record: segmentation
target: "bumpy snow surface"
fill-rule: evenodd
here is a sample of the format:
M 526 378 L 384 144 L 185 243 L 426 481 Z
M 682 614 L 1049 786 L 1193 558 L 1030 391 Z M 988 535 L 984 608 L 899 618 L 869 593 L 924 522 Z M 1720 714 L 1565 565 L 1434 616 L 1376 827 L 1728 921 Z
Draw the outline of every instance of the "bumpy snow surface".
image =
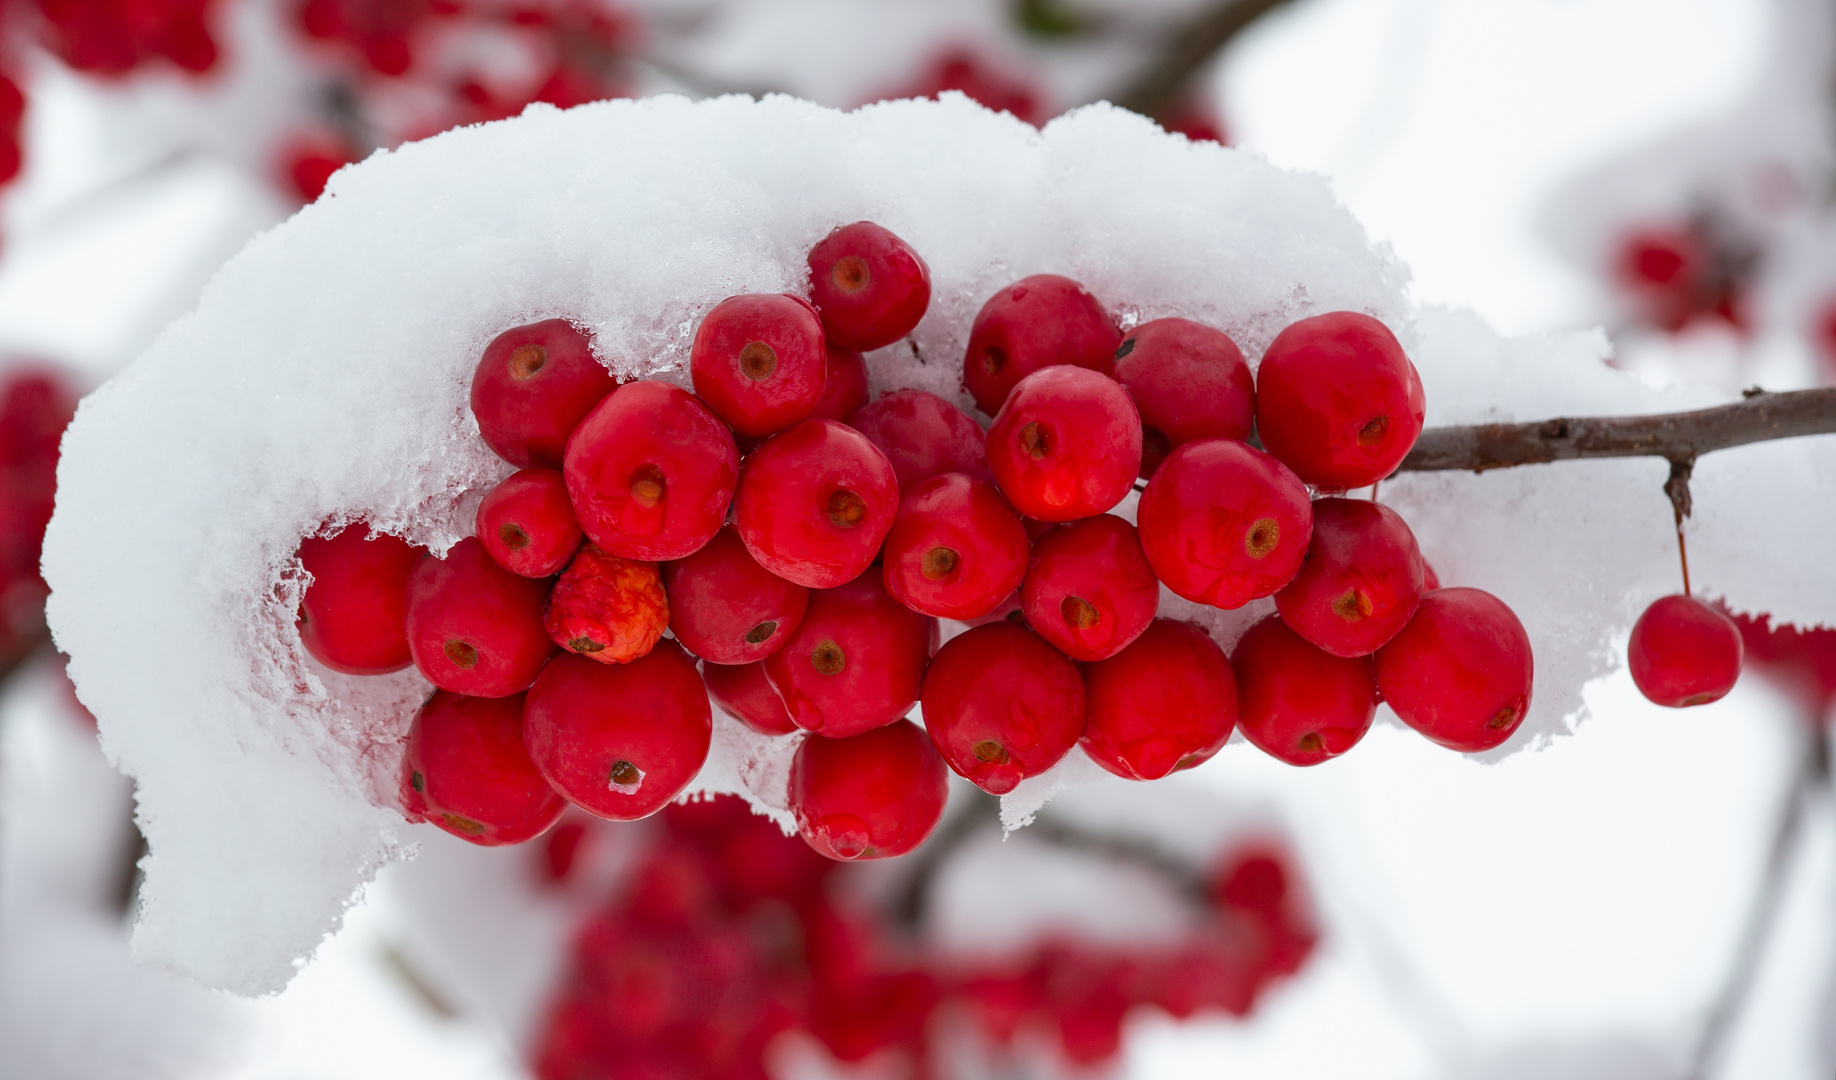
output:
M 602 103 L 449 133 L 340 172 L 321 201 L 252 243 L 139 361 L 86 401 L 65 442 L 58 510 L 45 546 L 52 626 L 111 755 L 138 783 L 139 821 L 150 841 L 137 952 L 241 994 L 276 990 L 311 953 L 364 881 L 422 835 L 391 807 L 398 740 L 428 687 L 413 671 L 371 680 L 332 674 L 307 659 L 294 629 L 300 537 L 355 519 L 443 550 L 468 533 L 478 497 L 510 470 L 483 445 L 466 403 L 470 376 L 483 344 L 507 326 L 562 315 L 590 328 L 613 371 L 681 380 L 698 316 L 733 293 L 806 290 L 805 252 L 837 224 L 872 218 L 910 240 L 933 269 L 936 299 L 913 339 L 869 356 L 875 392 L 913 385 L 956 397 L 969 321 L 985 297 L 1012 279 L 1046 270 L 1076 276 L 1129 322 L 1175 313 L 1220 325 L 1254 358 L 1287 322 L 1320 311 L 1356 308 L 1388 321 L 1423 369 L 1431 423 L 1683 407 L 1604 368 L 1598 336 L 1504 343 L 1474 319 L 1410 308 L 1404 268 L 1369 242 L 1319 178 L 1288 175 L 1249 155 L 1164 134 L 1142 118 L 1098 105 L 1036 130 L 962 100 L 893 103 L 844 114 L 790 99 Z M 1645 602 L 1676 587 L 1662 463 L 1554 464 L 1502 474 L 1405 477 L 1384 485 L 1447 583 L 1490 588 L 1521 612 L 1537 650 L 1536 706 L 1509 750 L 1548 740 L 1574 723 L 1583 682 L 1619 663 L 1613 651 Z M 1692 560 L 1699 589 L 1800 622 L 1836 615 L 1836 561 L 1807 557 L 1836 532 L 1836 445 L 1821 439 L 1715 455 L 1698 466 Z M 781 820 L 790 740 L 763 740 L 718 714 L 714 753 L 695 790 L 743 792 Z M 1019 825 L 1056 789 L 1097 772 L 1079 753 L 1008 797 L 1007 820 Z M 1198 612 L 1227 646 L 1266 602 L 1240 613 Z M 1163 614 L 1195 613 L 1169 594 Z

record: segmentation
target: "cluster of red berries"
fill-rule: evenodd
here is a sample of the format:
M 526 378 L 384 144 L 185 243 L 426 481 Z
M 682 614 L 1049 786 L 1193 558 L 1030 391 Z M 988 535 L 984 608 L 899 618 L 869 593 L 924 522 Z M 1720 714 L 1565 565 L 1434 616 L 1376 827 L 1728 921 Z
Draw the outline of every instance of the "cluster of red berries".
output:
M 513 328 L 489 343 L 474 375 L 470 403 L 486 443 L 519 470 L 484 497 L 472 536 L 438 559 L 358 528 L 301 543 L 300 561 L 313 576 L 299 622 L 305 646 L 330 667 L 361 674 L 414 665 L 439 688 L 409 732 L 402 798 L 409 813 L 482 843 L 518 842 L 544 830 L 569 801 L 609 819 L 642 818 L 675 797 L 699 770 L 710 745 L 709 695 L 761 733 L 812 732 L 796 753 L 789 797 L 809 843 L 835 858 L 896 856 L 920 844 L 942 814 L 947 767 L 997 795 L 1057 764 L 1076 744 L 1117 775 L 1151 780 L 1214 756 L 1235 728 L 1278 759 L 1305 766 L 1344 753 L 1369 728 L 1380 691 L 1405 721 L 1442 745 L 1469 751 L 1497 746 L 1518 727 L 1530 699 L 1532 652 L 1518 619 L 1489 593 L 1432 585 L 1408 525 L 1380 503 L 1309 494 L 1369 485 L 1395 470 L 1422 428 L 1422 385 L 1396 340 L 1376 319 L 1343 311 L 1295 322 L 1271 343 L 1256 379 L 1227 335 L 1185 318 L 1155 319 L 1124 333 L 1090 293 L 1068 278 L 1038 274 L 997 291 L 970 327 L 963 384 L 993 422 L 988 431 L 943 398 L 908 390 L 868 402 L 862 353 L 903 339 L 926 312 L 931 288 L 925 262 L 893 233 L 866 221 L 839 228 L 810 251 L 811 296 L 744 294 L 715 304 L 696 329 L 689 365 L 695 392 L 654 379 L 615 385 L 581 331 L 559 319 Z M 1230 609 L 1272 594 L 1277 611 L 1246 632 L 1231 659 L 1198 627 L 1157 617 L 1161 583 L 1186 599 Z M 1111 513 L 1141 475 L 1138 527 Z M 938 647 L 940 617 L 979 624 Z M 921 700 L 925 728 L 901 719 Z
M 785 1031 L 805 1031 L 842 1062 L 890 1051 L 904 1057 L 916 1075 L 933 1075 L 940 1042 L 962 1042 L 953 1020 L 974 1019 L 993 1046 L 1010 1047 L 1019 1033 L 1052 1039 L 1074 1063 L 1095 1064 L 1118 1053 L 1123 1020 L 1132 1008 L 1152 1005 L 1181 1018 L 1209 1008 L 1245 1015 L 1265 989 L 1297 970 L 1314 945 L 1312 924 L 1283 854 L 1264 844 L 1232 853 L 1207 880 L 1202 915 L 1185 939 L 1162 946 L 1125 949 L 1062 938 L 1020 954 L 977 963 L 928 956 L 895 920 L 837 902 L 828 884 L 837 867 L 754 815 L 736 798 L 672 806 L 661 816 L 662 836 L 626 880 L 611 903 L 584 927 L 533 1051 L 535 1075 L 545 1080 L 609 1077 L 691 1076 L 735 1080 L 767 1077 L 768 1044 Z
M 39 645 L 45 638 L 44 602 L 49 592 L 39 569 L 44 533 L 54 508 L 57 463 L 62 433 L 74 415 L 78 395 L 61 374 L 44 366 L 24 366 L 10 371 L 0 383 L 0 669 L 4 669 Z
M 75 70 L 105 76 L 123 76 L 149 62 L 163 59 L 188 72 L 201 73 L 212 69 L 218 61 L 218 47 L 209 30 L 218 5 L 212 0 L 36 0 L 40 43 Z
M 1619 241 L 1612 270 L 1617 285 L 1628 295 L 1641 321 L 1671 334 L 1700 321 L 1720 322 L 1741 331 L 1748 328 L 1746 298 L 1756 261 L 1753 254 L 1705 218 L 1678 224 L 1656 224 L 1632 230 Z

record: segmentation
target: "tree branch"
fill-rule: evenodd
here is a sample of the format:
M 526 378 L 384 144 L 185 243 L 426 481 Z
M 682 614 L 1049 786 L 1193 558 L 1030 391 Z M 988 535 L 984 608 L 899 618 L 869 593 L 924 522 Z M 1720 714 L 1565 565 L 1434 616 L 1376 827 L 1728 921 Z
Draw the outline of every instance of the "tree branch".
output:
M 1398 471 L 1487 470 L 1565 460 L 1656 456 L 1675 463 L 1692 461 L 1702 454 L 1763 441 L 1807 435 L 1836 433 L 1836 387 L 1775 393 L 1749 389 L 1742 402 L 1690 412 L 1622 417 L 1554 418 L 1538 422 L 1433 428 L 1424 431 Z M 1686 500 L 1679 511 L 1687 514 Z
M 1107 98 L 1116 105 L 1149 116 L 1161 116 L 1177 105 L 1188 82 L 1231 39 L 1261 16 L 1284 4 L 1288 0 L 1224 0 L 1202 12 L 1192 21 L 1170 34 L 1158 57 L 1129 82 Z

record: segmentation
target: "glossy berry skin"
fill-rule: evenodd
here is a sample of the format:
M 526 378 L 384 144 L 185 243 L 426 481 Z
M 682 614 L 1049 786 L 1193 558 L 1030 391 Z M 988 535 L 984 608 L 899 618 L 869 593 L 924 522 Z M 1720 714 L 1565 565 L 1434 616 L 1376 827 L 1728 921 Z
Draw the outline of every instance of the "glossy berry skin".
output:
M 740 665 L 762 660 L 782 646 L 803 618 L 810 590 L 766 571 L 748 552 L 734 527 L 728 524 L 701 550 L 686 558 L 662 565 L 662 580 L 669 597 L 670 627 L 677 640 L 693 654 L 717 665 Z
M 669 606 L 656 564 L 625 559 L 606 553 L 591 544 L 584 546 L 554 584 L 544 614 L 544 626 L 551 639 L 564 650 L 607 664 L 623 664 L 647 654 L 661 637 L 670 620 Z
M 941 473 L 958 472 L 993 483 L 992 473 L 988 470 L 984 431 L 974 419 L 950 402 L 925 390 L 909 389 L 885 394 L 858 410 L 849 422 L 888 456 L 902 488 L 908 488 Z
M 831 588 L 852 580 L 870 566 L 897 512 L 899 497 L 897 478 L 885 456 L 859 432 L 835 421 L 811 420 L 773 438 L 749 455 L 742 470 L 735 502 L 735 523 L 745 546 L 759 564 L 781 578 L 813 588 Z
M 1629 667 L 1635 683 L 1646 698 L 1661 706 L 1680 708 L 1710 703 L 1726 696 L 1738 679 L 1744 659 L 1744 646 L 1738 626 L 1723 613 L 1687 595 L 1670 595 L 1653 602 L 1635 623 L 1628 648 Z
M 1274 595 L 1278 611 L 1286 624 L 1313 644 L 1336 656 L 1355 657 L 1374 652 L 1403 628 L 1413 614 L 1424 590 L 1425 570 L 1414 535 L 1400 515 L 1375 501 L 1329 498 L 1313 502 L 1313 529 L 1306 558 L 1293 580 Z
M 828 344 L 826 350 L 824 390 L 809 418 L 827 419 L 847 423 L 854 413 L 867 404 L 869 399 L 868 376 L 864 358 L 860 352 Z
M 711 706 L 693 660 L 672 641 L 663 640 L 645 656 L 625 665 L 604 665 L 573 654 L 557 655 L 531 687 L 525 712 L 524 739 L 536 767 L 555 789 L 586 811 L 611 820 L 636 820 L 658 811 L 684 789 L 705 763 L 711 740 Z
M 1472 588 L 1443 588 L 1426 593 L 1410 623 L 1375 655 L 1375 672 L 1382 697 L 1405 723 L 1441 746 L 1465 752 L 1485 751 L 1503 743 L 1515 732 L 1527 712 L 1532 693 L 1533 659 L 1529 637 L 1511 609 L 1491 594 Z
M 784 735 L 798 730 L 779 696 L 766 677 L 762 662 L 732 665 L 703 662 L 701 672 L 709 693 L 715 703 L 757 733 L 767 735 Z
M 1078 283 L 1061 275 L 1039 274 L 1021 280 L 1000 290 L 985 303 L 973 321 L 964 362 L 964 385 L 981 411 L 992 416 L 1001 410 L 1012 389 L 1025 377 L 1051 365 L 1071 365 L 1108 375 L 1113 369 L 1114 356 L 1123 335 L 1095 298 Z
M 1139 413 L 1125 390 L 1110 377 L 1081 368 L 1059 365 L 1036 372 L 1017 383 L 989 430 L 986 441 L 989 465 L 1003 494 L 1021 514 L 1044 522 L 1064 522 L 1103 513 L 1117 504 L 1130 490 L 1138 472 L 1142 442 Z
M 1139 544 L 1136 528 L 1117 516 L 1105 514 L 1058 526 L 1036 539 L 1021 591 L 1022 608 L 1029 626 L 1074 660 L 1098 661 L 1116 655 L 1142 634 L 1153 620 L 1158 608 L 1159 584 Z
M 1236 343 L 1221 331 L 1185 318 L 1169 317 L 1146 322 L 1125 333 L 1114 362 L 1114 377 L 1129 393 L 1140 410 L 1143 427 L 1143 455 L 1139 476 L 1148 478 L 1174 447 L 1202 438 L 1249 439 L 1255 418 L 1255 390 L 1251 371 Z
M 667 383 L 647 379 L 622 386 L 589 415 L 568 445 L 565 472 L 569 494 L 582 530 L 593 543 L 609 553 L 645 562 L 684 558 L 704 545 L 724 523 L 738 478 L 739 458 L 733 435 L 726 425 L 692 394 Z
M 483 846 L 521 843 L 542 834 L 560 818 L 568 802 L 542 778 L 525 748 L 522 735 L 525 694 L 497 698 L 468 697 L 437 689 L 414 717 L 406 737 L 399 796 L 410 819 L 429 822 L 458 837 Z
M 1230 658 L 1237 681 L 1240 730 L 1251 743 L 1277 759 L 1296 766 L 1314 765 L 1346 752 L 1364 736 L 1373 721 L 1378 696 L 1370 658 L 1342 658 L 1326 653 L 1293 632 L 1277 615 L 1268 616 L 1250 628 L 1240 640 Z
M 462 695 L 501 698 L 528 688 L 555 649 L 541 621 L 550 582 L 520 577 L 498 566 L 474 536 L 459 541 L 443 559 L 427 556 L 420 560 L 409 579 L 406 630 L 414 664 L 433 685 Z
M 1087 702 L 1087 721 L 1080 741 L 1087 754 L 1105 769 L 1129 779 L 1153 780 L 1209 760 L 1225 744 L 1236 724 L 1238 707 L 1236 679 L 1222 649 L 1201 628 L 1175 620 L 1157 619 L 1135 641 L 1110 658 L 1083 665 Z
M 877 574 L 868 573 L 840 586 L 813 592 L 803 620 L 782 648 L 764 660 L 764 671 L 797 726 L 838 739 L 887 724 L 907 714 L 918 698 L 920 683 L 939 634 L 935 620 L 902 606 L 887 593 Z
M 1390 330 L 1375 318 L 1354 312 L 1335 312 L 1300 320 L 1281 331 L 1265 353 L 1256 374 L 1257 430 L 1264 446 L 1307 483 L 1325 490 L 1340 491 L 1370 485 L 1392 473 L 1412 448 L 1423 427 L 1425 403 L 1420 377 Z
M 1019 587 L 1029 561 L 1029 544 L 1020 518 L 991 486 L 959 472 L 931 477 L 906 490 L 882 552 L 882 576 L 887 591 L 902 604 L 922 614 L 967 621 L 988 614 Z
M 823 394 L 827 363 L 822 328 L 814 309 L 800 299 L 780 294 L 746 294 L 722 300 L 704 317 L 691 346 L 690 371 L 696 394 L 740 435 L 768 436 L 808 418 Z
M 908 719 L 843 739 L 813 735 L 800 745 L 793 760 L 789 786 L 790 806 L 803 839 L 817 852 L 837 860 L 890 858 L 908 853 L 929 837 L 940 818 L 948 795 L 946 766 L 925 733 Z
M 1307 552 L 1312 532 L 1312 507 L 1306 490 L 1298 478 L 1276 458 L 1235 440 L 1199 440 L 1175 449 L 1147 484 L 1138 505 L 1137 522 L 1142 547 L 1159 580 L 1185 599 L 1232 610 L 1286 586 L 1299 570 Z
M 850 350 L 879 349 L 904 337 L 918 324 L 927 309 L 932 289 L 927 265 L 905 241 L 879 225 L 864 221 L 840 227 L 813 248 L 808 257 L 812 283 L 811 299 L 821 316 L 823 330 L 829 341 Z
M 304 537 L 297 552 L 303 568 L 314 577 L 301 599 L 297 625 L 303 645 L 313 657 L 334 670 L 355 675 L 384 674 L 402 669 L 412 662 L 406 631 L 409 579 L 426 550 L 384 533 L 371 537 L 365 525 L 349 525 L 330 537 Z
M 1065 757 L 1085 727 L 1085 689 L 1076 665 L 1043 638 L 1016 622 L 1002 621 L 974 627 L 943 645 L 925 675 L 921 699 L 926 729 L 948 766 L 983 789 L 997 795 L 1012 791 L 1021 780 L 1045 771 Z
M 564 474 L 554 468 L 538 467 L 519 471 L 499 483 L 483 498 L 475 518 L 475 533 L 497 564 L 521 576 L 539 579 L 556 575 L 566 566 L 584 539 L 568 496 Z
M 503 459 L 522 469 L 534 465 L 560 468 L 568 440 L 581 421 L 618 385 L 614 378 L 592 355 L 592 341 L 586 334 L 564 319 L 551 319 L 507 330 L 488 344 L 475 371 L 470 392 L 470 405 L 486 444 Z

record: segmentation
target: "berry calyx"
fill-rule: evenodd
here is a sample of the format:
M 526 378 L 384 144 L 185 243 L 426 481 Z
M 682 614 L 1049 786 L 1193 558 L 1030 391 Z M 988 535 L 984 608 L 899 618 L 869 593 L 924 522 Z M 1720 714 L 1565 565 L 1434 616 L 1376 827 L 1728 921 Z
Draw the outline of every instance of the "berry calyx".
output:
M 1103 513 L 1122 501 L 1137 476 L 1141 452 L 1141 427 L 1138 411 L 1125 390 L 1108 376 L 1077 367 L 1058 365 L 1032 373 L 1013 387 L 987 435 L 988 463 L 1004 495 L 1021 514 L 1042 521 L 1060 523 Z
M 607 553 L 645 562 L 684 558 L 708 542 L 723 524 L 738 481 L 739 457 L 731 430 L 698 399 L 675 385 L 647 379 L 621 386 L 583 421 L 567 449 L 564 473 L 577 519 L 587 538 Z
M 939 649 L 924 677 L 921 699 L 926 729 L 948 766 L 983 789 L 997 795 L 1012 791 L 1022 779 L 1042 773 L 1066 756 L 1085 726 L 1085 689 L 1076 665 L 1043 638 L 1015 622 L 1000 621 L 971 628 Z
M 1082 666 L 1087 696 L 1087 720 L 1080 742 L 1089 756 L 1107 770 L 1129 779 L 1153 780 L 1209 760 L 1222 747 L 1236 725 L 1238 708 L 1236 679 L 1223 651 L 1201 628 L 1171 619 L 1156 619 L 1136 640 L 1111 657 Z
M 772 688 L 765 674 L 762 662 L 732 665 L 704 662 L 701 668 L 702 676 L 712 700 L 724 710 L 740 720 L 755 732 L 765 735 L 784 735 L 798 730 L 776 690 Z
M 1399 514 L 1375 501 L 1329 498 L 1313 502 L 1313 529 L 1305 560 L 1293 580 L 1274 595 L 1277 609 L 1286 624 L 1307 640 L 1335 656 L 1350 657 L 1371 654 L 1401 630 L 1413 614 L 1424 589 L 1425 570 L 1414 535 Z
M 1368 486 L 1392 473 L 1413 446 L 1423 427 L 1425 405 L 1420 377 L 1391 331 L 1377 319 L 1358 313 L 1340 311 L 1301 320 L 1284 329 L 1269 346 L 1256 373 L 1256 427 L 1264 446 L 1307 483 L 1333 492 Z
M 743 544 L 735 527 L 725 525 L 706 546 L 686 558 L 662 565 L 662 580 L 669 597 L 670 627 L 677 640 L 693 654 L 718 665 L 743 665 L 764 659 L 783 645 L 804 617 L 810 589 L 779 577 L 760 566 Z
M 811 299 L 821 316 L 822 328 L 829 341 L 848 349 L 873 350 L 897 341 L 915 328 L 927 309 L 931 292 L 928 266 L 907 243 L 884 227 L 864 221 L 838 228 L 811 250 L 808 259 L 812 283 Z
M 661 637 L 671 615 L 657 565 L 612 556 L 589 544 L 583 547 L 555 583 L 544 614 L 544 626 L 552 640 L 564 649 L 605 664 L 625 664 L 648 653 Z
M 1143 428 L 1143 453 L 1139 476 L 1148 478 L 1173 448 L 1204 437 L 1248 440 L 1255 418 L 1255 392 L 1252 374 L 1237 345 L 1221 331 L 1187 319 L 1170 317 L 1148 321 L 1125 333 L 1115 353 L 1114 375 L 1139 407 Z
M 1744 658 L 1744 645 L 1738 627 L 1725 614 L 1687 595 L 1670 595 L 1653 602 L 1635 624 L 1627 650 L 1632 679 L 1646 698 L 1661 706 L 1679 708 L 1711 703 L 1726 695 L 1738 679 Z
M 775 437 L 748 456 L 741 473 L 735 504 L 735 525 L 748 550 L 762 567 L 782 578 L 812 588 L 832 588 L 855 578 L 871 564 L 898 510 L 898 481 L 886 457 L 856 430 L 834 421 L 811 419 Z
M 1022 521 L 991 486 L 959 472 L 931 477 L 906 490 L 883 550 L 882 569 L 886 589 L 899 603 L 924 614 L 967 621 L 988 614 L 1019 586 L 1028 565 L 1029 547 Z
M 1517 729 L 1530 706 L 1533 678 L 1533 657 L 1528 635 L 1511 609 L 1491 594 L 1472 588 L 1443 588 L 1427 592 L 1407 626 L 1378 651 L 1374 659 L 1377 684 L 1385 700 L 1404 722 L 1441 746 L 1465 752 L 1485 751 L 1504 743 Z
M 823 393 L 827 362 L 821 325 L 814 309 L 800 299 L 780 294 L 749 294 L 727 298 L 710 310 L 698 328 L 691 348 L 690 371 L 696 394 L 738 433 L 758 437 L 778 432 L 809 417 Z
M 415 667 L 437 687 L 468 696 L 503 697 L 527 689 L 556 648 L 543 627 L 543 608 L 550 588 L 547 581 L 521 577 L 498 566 L 475 537 L 466 537 L 440 558 L 422 557 L 409 578 L 406 632 Z
M 693 661 L 673 641 L 663 640 L 646 655 L 626 665 L 599 664 L 578 655 L 562 654 L 549 663 L 530 689 L 525 712 L 525 741 L 534 764 L 551 785 L 575 804 L 599 816 L 615 820 L 634 820 L 658 811 L 685 788 L 705 762 L 711 740 L 711 712 L 708 695 Z
M 1022 610 L 1030 627 L 1074 660 L 1097 661 L 1116 655 L 1147 630 L 1158 609 L 1159 583 L 1141 548 L 1135 527 L 1115 515 L 1105 514 L 1058 526 L 1035 540 L 1021 591 Z
M 1312 510 L 1306 489 L 1292 471 L 1275 458 L 1238 441 L 1197 440 L 1176 448 L 1145 486 L 1136 516 L 1142 548 L 1160 582 L 1186 599 L 1230 610 L 1274 592 L 1295 578 L 1308 549 L 1312 528 Z
M 902 488 L 909 488 L 930 477 L 949 472 L 965 473 L 977 479 L 992 482 L 992 473 L 988 471 L 984 430 L 969 415 L 950 402 L 925 390 L 909 389 L 885 394 L 858 410 L 849 422 L 888 456 Z
M 297 551 L 302 568 L 314 578 L 303 594 L 296 623 L 302 644 L 312 656 L 333 670 L 356 675 L 384 674 L 402 669 L 412 662 L 406 628 L 409 578 L 426 550 L 389 534 L 371 535 L 364 525 L 349 525 L 329 537 L 303 538 Z
M 1314 765 L 1346 752 L 1362 738 L 1372 723 L 1378 697 L 1370 658 L 1342 658 L 1331 655 L 1303 639 L 1273 614 L 1253 625 L 1239 641 L 1230 658 L 1237 681 L 1240 730 L 1251 743 L 1280 761 L 1299 766 Z
M 568 440 L 584 418 L 617 386 L 617 381 L 593 355 L 591 337 L 564 319 L 550 319 L 504 331 L 488 344 L 474 373 L 469 402 L 485 442 L 502 458 L 521 469 L 535 465 L 560 468 Z
M 407 733 L 398 794 L 410 820 L 427 821 L 464 840 L 485 846 L 521 843 L 542 834 L 560 818 L 568 802 L 544 780 L 525 749 L 522 732 L 525 697 L 522 693 L 500 698 L 469 697 L 437 689 L 416 713 Z
M 947 769 L 934 746 L 918 726 L 904 719 L 845 739 L 813 735 L 798 747 L 791 769 L 788 798 L 802 837 L 813 849 L 835 860 L 897 858 L 919 846 L 936 827 L 947 799 Z
M 1041 274 L 1028 277 L 1002 289 L 984 303 L 973 321 L 964 361 L 963 384 L 984 414 L 999 413 L 1011 390 L 1024 378 L 1050 365 L 1069 365 L 1109 374 L 1122 334 L 1094 297 L 1078 283 L 1061 275 Z
M 565 567 L 584 539 L 570 502 L 563 473 L 555 469 L 540 467 L 521 470 L 497 484 L 483 499 L 475 517 L 475 533 L 497 564 L 521 576 L 535 578 L 552 577 Z
M 887 724 L 907 714 L 918 698 L 921 679 L 939 634 L 935 620 L 913 611 L 892 599 L 877 574 L 868 573 L 835 588 L 813 591 L 803 619 L 782 647 L 764 660 L 764 672 L 798 727 L 840 738 Z
M 868 375 L 864 359 L 859 351 L 841 348 L 831 343 L 826 346 L 825 377 L 823 393 L 809 416 L 813 419 L 828 419 L 846 423 L 860 409 L 868 403 L 869 396 Z

